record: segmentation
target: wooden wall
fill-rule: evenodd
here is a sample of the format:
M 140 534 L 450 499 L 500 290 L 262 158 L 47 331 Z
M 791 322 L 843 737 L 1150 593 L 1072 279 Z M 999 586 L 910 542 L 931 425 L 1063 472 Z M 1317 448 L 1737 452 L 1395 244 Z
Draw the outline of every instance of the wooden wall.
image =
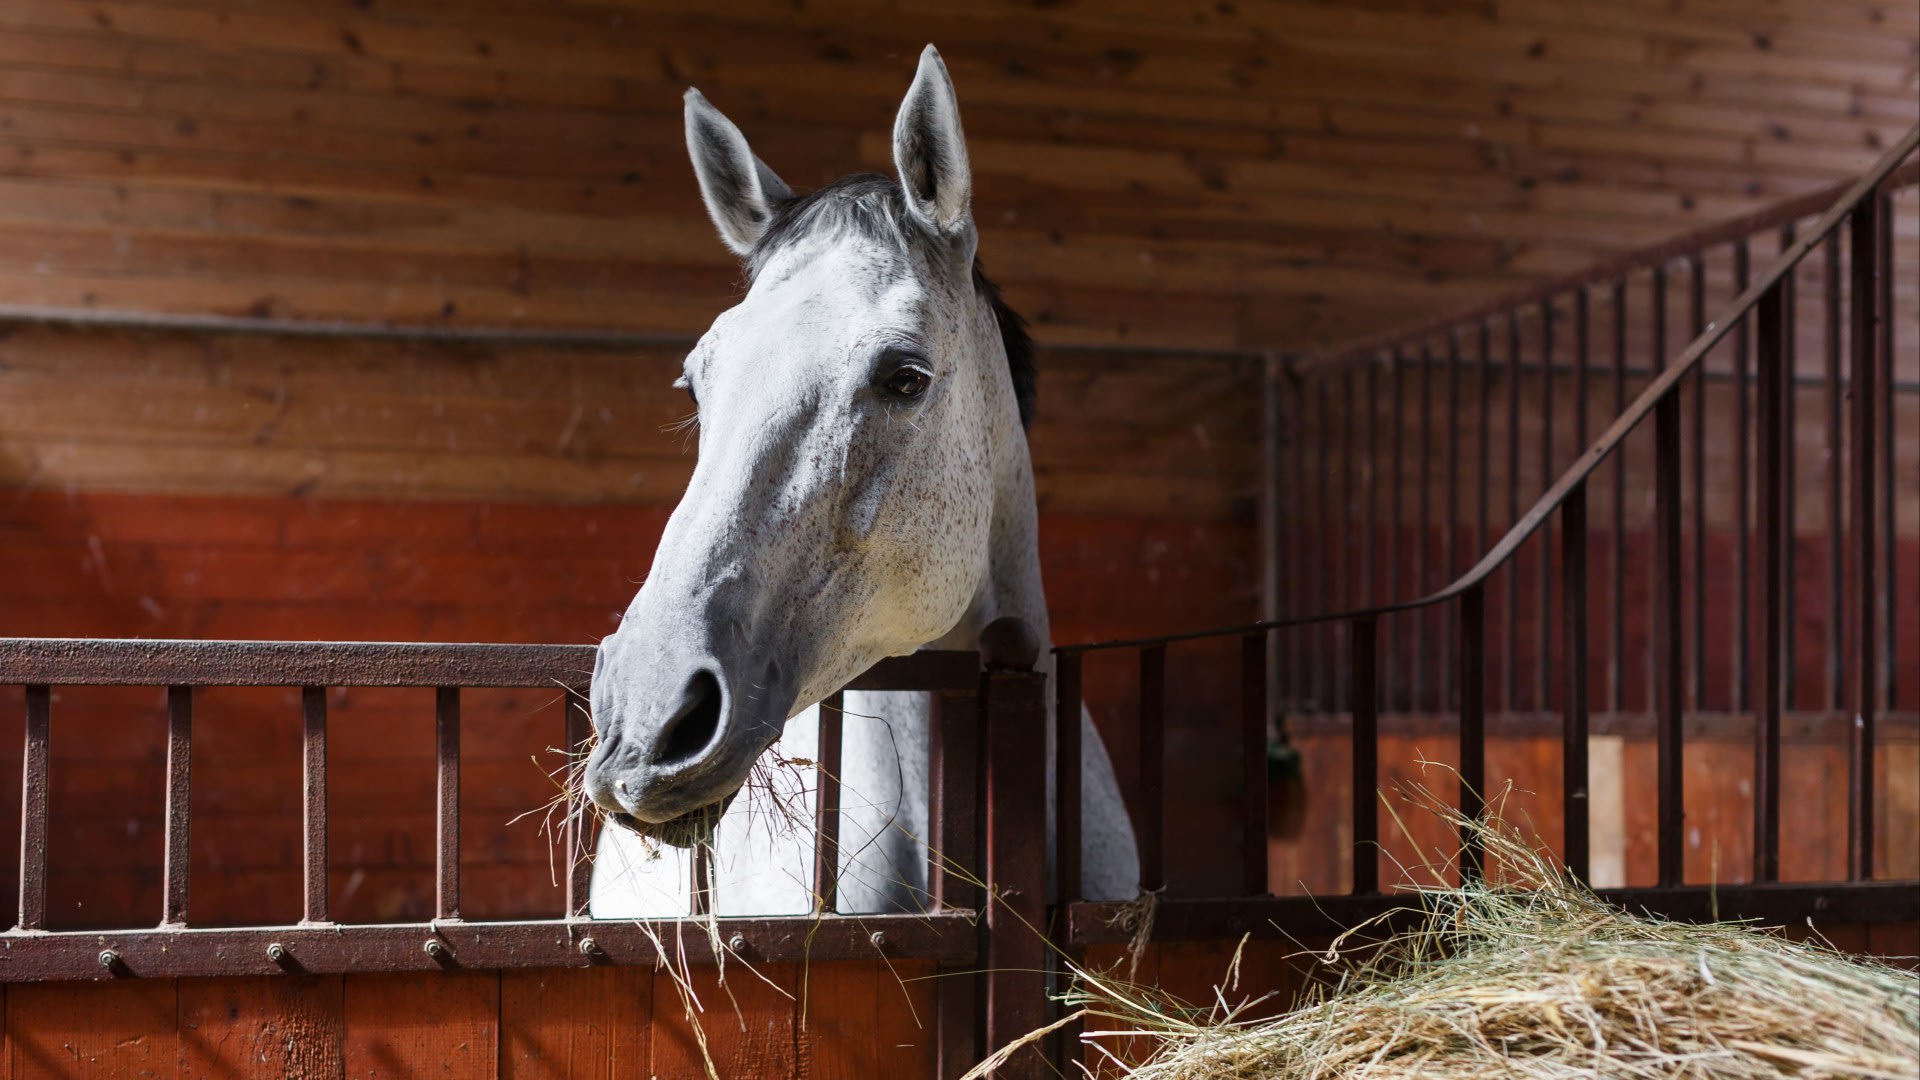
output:
M 437 323 L 612 327 L 685 336 L 706 326 L 738 276 L 702 216 L 682 149 L 679 94 L 694 83 L 741 122 L 766 161 L 803 188 L 856 169 L 888 168 L 890 120 L 923 43 L 937 42 L 953 69 L 969 132 L 985 258 L 1048 341 L 1206 348 L 1309 348 L 1404 323 L 1852 175 L 1915 120 L 1920 18 L 1908 4 L 1866 0 L 1501 0 L 1023 3 L 738 2 L 707 13 L 643 0 L 581 0 L 532 6 L 489 0 L 17 0 L 0 11 L 0 290 L 10 303 Z
M 697 14 L 647 0 L 20 0 L 0 6 L 0 299 L 6 307 L 632 332 L 662 343 L 621 349 L 407 344 L 0 326 L 0 634 L 586 641 L 608 631 L 634 591 L 692 459 L 664 428 L 685 408 L 666 384 L 682 349 L 734 297 L 739 275 L 702 214 L 681 143 L 679 93 L 698 84 L 796 186 L 889 165 L 887 130 L 921 44 L 936 41 L 953 69 L 970 137 L 984 259 L 1045 346 L 1035 456 L 1055 636 L 1075 640 L 1242 622 L 1255 614 L 1259 350 L 1308 351 L 1423 317 L 1850 176 L 1914 121 L 1920 14 L 1879 0 L 1410 0 L 940 5 L 755 1 Z M 370 1073 L 449 1059 L 405 1032 L 429 1014 L 478 1065 L 513 1073 L 641 1033 L 617 1060 L 669 1072 L 687 1063 L 668 983 L 620 972 L 599 989 L 550 988 L 536 975 L 291 983 L 256 1016 L 240 983 L 154 984 L 110 1000 L 83 986 L 8 990 L 6 1067 L 19 1074 L 156 1065 L 210 1070 L 288 1020 L 351 1031 L 353 1017 L 388 1016 L 378 1040 L 335 1047 Z M 158 913 L 161 694 L 63 690 L 55 703 L 51 919 L 57 927 L 149 924 Z M 297 916 L 297 707 L 286 691 L 208 691 L 197 723 L 193 917 L 200 922 L 282 922 Z M 425 917 L 431 888 L 431 716 L 423 693 L 334 692 L 333 910 L 352 921 Z M 557 695 L 474 694 L 467 705 L 465 895 L 474 916 L 546 915 L 558 909 L 547 842 L 523 813 L 546 802 Z M 1237 846 L 1230 656 L 1177 658 L 1169 814 L 1190 839 L 1168 853 L 1183 892 L 1227 887 Z M 788 1000 L 767 994 L 738 1043 L 755 1067 L 911 1069 L 924 1049 L 894 996 L 868 993 L 879 973 L 818 971 L 805 1030 Z M 1339 887 L 1341 789 L 1316 779 L 1306 835 L 1275 847 L 1276 888 Z M 1089 700 L 1132 784 L 1133 671 L 1090 672 Z M 1150 970 L 1200 998 L 1220 956 L 1171 951 Z M 19 690 L 0 691 L 0 746 L 18 746 Z M 1335 738 L 1312 736 L 1315 777 L 1340 771 Z M 566 1030 L 517 1029 L 514 1016 L 586 1015 Z M 1516 775 L 1548 769 L 1539 747 L 1515 737 Z M 1417 733 L 1385 750 L 1404 766 L 1433 739 Z M 0 792 L 18 782 L 18 757 L 0 755 Z M 0 798 L 0 836 L 16 826 L 16 804 Z

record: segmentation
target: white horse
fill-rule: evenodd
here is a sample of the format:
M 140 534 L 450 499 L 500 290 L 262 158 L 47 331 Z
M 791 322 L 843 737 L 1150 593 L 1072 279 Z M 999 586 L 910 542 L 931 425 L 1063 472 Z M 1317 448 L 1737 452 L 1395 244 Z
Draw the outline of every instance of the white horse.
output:
M 751 284 L 742 302 L 720 315 L 687 358 L 681 380 L 699 412 L 698 465 L 663 534 L 651 570 L 618 631 L 601 643 L 590 692 L 599 741 L 586 769 L 585 791 L 615 822 L 601 834 L 590 896 L 593 917 L 671 917 L 689 912 L 689 843 L 715 815 L 712 910 L 721 915 L 801 914 L 813 909 L 811 800 L 819 702 L 880 659 L 925 648 L 972 649 L 988 622 L 1015 615 L 1049 638 L 1037 551 L 1034 488 L 1025 431 L 1035 382 L 1026 331 L 978 268 L 968 159 L 952 84 L 939 54 L 929 45 L 894 123 L 896 179 L 859 174 L 798 197 L 752 152 L 739 130 L 693 89 L 684 97 L 688 146 L 706 206 L 725 244 L 743 259 Z M 917 693 L 847 693 L 844 717 L 839 912 L 922 910 L 927 884 L 929 696 Z M 1138 862 L 1132 831 L 1101 738 L 1083 714 L 1084 895 L 1117 900 L 1138 894 Z

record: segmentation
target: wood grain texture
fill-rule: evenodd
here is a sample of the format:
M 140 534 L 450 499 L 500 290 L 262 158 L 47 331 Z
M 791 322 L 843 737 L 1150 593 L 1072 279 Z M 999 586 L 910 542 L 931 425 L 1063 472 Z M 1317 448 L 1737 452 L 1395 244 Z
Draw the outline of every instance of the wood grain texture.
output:
M 179 1040 L 178 1076 L 217 1078 L 318 1078 L 344 1075 L 345 1018 L 342 976 L 296 976 L 292 977 L 192 979 L 177 980 Z
M 499 1077 L 503 1080 L 541 1080 L 545 1078 L 611 1078 L 642 1075 L 651 1067 L 651 1023 L 654 973 L 646 970 L 599 968 L 561 971 L 534 970 L 501 972 Z
M 149 334 L 14 327 L 0 331 L 0 485 L 42 489 L 165 493 L 673 505 L 693 470 L 692 435 L 674 428 L 692 412 L 684 393 L 671 387 L 685 350 L 665 347 L 637 350 L 429 346 L 167 333 Z M 1030 435 L 1040 506 L 1048 512 L 1124 512 L 1221 519 L 1245 517 L 1254 499 L 1256 463 L 1242 432 L 1251 426 L 1257 365 L 1241 358 L 1053 351 L 1041 358 L 1040 414 Z
M 1915 119 L 1915 21 L 1904 5 L 1785 0 L 1764 7 L 1616 0 L 1583 5 L 1375 0 L 1364 5 L 1131 3 L 1090 7 L 842 3 L 823 7 L 754 2 L 705 13 L 652 3 L 524 5 L 405 0 L 349 8 L 320 0 L 270 0 L 232 11 L 214 0 L 23 0 L 0 14 L 0 286 L 20 302 L 167 311 L 269 312 L 304 317 L 624 328 L 694 335 L 726 301 L 735 271 L 705 222 L 680 141 L 679 93 L 695 82 L 739 121 L 763 157 L 799 187 L 890 164 L 887 130 L 921 44 L 940 45 L 966 110 L 985 256 L 1048 341 L 1206 348 L 1308 348 L 1374 330 L 1804 191 L 1860 168 Z
M 697 966 L 683 972 L 685 983 L 678 986 L 665 970 L 655 973 L 653 1020 L 651 1026 L 652 1074 L 656 1076 L 701 1076 L 709 1063 L 720 1077 L 797 1075 L 799 1067 L 797 1006 L 802 972 L 797 964 L 756 964 L 759 975 L 736 963 L 727 970 L 723 986 L 717 969 Z M 703 933 L 698 927 L 667 928 L 667 933 Z
M 343 1057 L 346 1076 L 368 1078 L 442 1076 L 490 1076 L 496 1074 L 501 998 L 498 972 L 446 972 L 426 975 L 356 975 L 347 980 L 344 993 L 345 1039 Z
M 930 964 L 898 961 L 891 965 L 877 960 L 813 965 L 804 974 L 804 1007 L 798 1041 L 803 1076 L 848 1079 L 883 1076 L 930 1076 L 936 1071 L 933 995 L 925 979 L 933 975 Z
M 6 992 L 9 1071 L 15 1077 L 95 1077 L 170 1076 L 175 1072 L 178 1054 L 178 1015 L 175 983 L 170 980 L 13 985 Z

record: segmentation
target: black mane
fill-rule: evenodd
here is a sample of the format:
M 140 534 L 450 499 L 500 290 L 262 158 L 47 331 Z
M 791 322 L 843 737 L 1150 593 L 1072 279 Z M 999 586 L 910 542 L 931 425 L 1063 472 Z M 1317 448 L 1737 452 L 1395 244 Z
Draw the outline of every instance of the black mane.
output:
M 863 236 L 905 247 L 909 233 L 922 231 L 905 204 L 898 182 L 875 173 L 854 174 L 780 204 L 747 258 L 748 273 L 755 276 L 773 253 L 789 244 L 827 229 L 850 229 Z M 1023 426 L 1031 425 L 1037 382 L 1033 345 L 1024 319 L 1004 302 L 998 286 L 986 276 L 977 257 L 971 267 L 975 289 L 991 306 L 1002 337 L 1011 380 Z

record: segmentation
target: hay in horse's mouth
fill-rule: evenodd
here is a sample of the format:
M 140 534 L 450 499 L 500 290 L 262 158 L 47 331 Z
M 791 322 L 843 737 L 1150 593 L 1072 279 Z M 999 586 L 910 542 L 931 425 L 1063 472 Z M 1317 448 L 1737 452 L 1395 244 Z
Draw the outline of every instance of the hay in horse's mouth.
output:
M 719 802 L 694 809 L 663 823 L 646 822 L 626 812 L 613 812 L 607 816 L 617 824 L 646 839 L 683 849 L 692 849 L 698 845 L 711 843 L 715 826 L 731 801 L 730 797 Z

